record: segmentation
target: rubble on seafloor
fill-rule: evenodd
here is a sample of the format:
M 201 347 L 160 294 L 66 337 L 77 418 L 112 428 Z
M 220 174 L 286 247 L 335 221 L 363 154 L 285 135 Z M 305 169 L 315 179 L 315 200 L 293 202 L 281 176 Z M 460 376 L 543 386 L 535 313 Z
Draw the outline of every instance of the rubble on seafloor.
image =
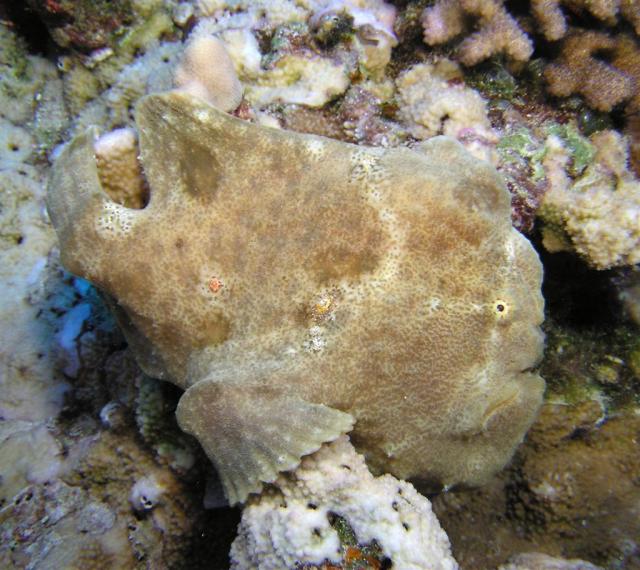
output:
M 635 2 L 456 0 L 385 2 L 381 0 L 264 0 L 132 0 L 85 2 L 28 0 L 28 7 L 0 7 L 0 277 L 3 293 L 0 303 L 0 566 L 24 568 L 226 568 L 240 512 L 225 507 L 212 469 L 193 440 L 179 431 L 173 415 L 178 396 L 173 388 L 143 375 L 128 353 L 122 336 L 93 286 L 61 270 L 54 234 L 44 210 L 45 182 L 61 143 L 94 124 L 102 136 L 95 155 L 121 159 L 123 177 L 102 168 L 102 181 L 122 203 L 139 208 L 147 199 L 137 163 L 133 108 L 142 95 L 171 88 L 188 39 L 216 35 L 226 46 L 245 95 L 234 115 L 269 126 L 312 133 L 369 146 L 417 146 L 419 140 L 443 133 L 455 137 L 473 154 L 496 165 L 511 192 L 513 225 L 530 236 L 541 253 L 546 272 L 547 348 L 541 371 L 547 382 L 546 399 L 538 418 L 509 466 L 480 489 L 454 489 L 429 498 L 462 570 L 640 569 L 640 419 L 640 324 L 638 262 L 640 258 L 640 128 L 638 102 L 640 95 L 640 14 Z M 360 519 L 346 511 L 321 520 L 323 539 L 339 543 L 340 562 L 297 562 L 299 568 L 386 568 L 392 561 L 385 543 L 356 533 Z M 248 513 L 241 530 L 244 542 L 266 536 L 257 515 Z M 137 180 L 136 191 L 127 194 L 128 180 Z

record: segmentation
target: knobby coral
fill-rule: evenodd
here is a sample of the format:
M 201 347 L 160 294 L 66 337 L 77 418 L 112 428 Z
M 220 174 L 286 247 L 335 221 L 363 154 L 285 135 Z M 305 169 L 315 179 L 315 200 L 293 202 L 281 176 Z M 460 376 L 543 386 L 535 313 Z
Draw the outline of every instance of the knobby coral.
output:
M 398 91 L 399 117 L 408 126 L 410 134 L 419 139 L 425 139 L 441 134 L 456 138 L 471 152 L 480 158 L 486 159 L 491 156 L 492 147 L 497 141 L 497 136 L 488 119 L 486 102 L 478 92 L 465 86 L 461 70 L 455 62 L 447 59 L 442 59 L 432 63 L 419 64 L 410 68 L 396 80 Z
M 182 62 L 176 71 L 175 81 L 178 88 L 202 98 L 217 107 L 225 111 L 232 111 L 237 108 L 242 99 L 242 87 L 234 69 L 233 64 L 223 43 L 215 37 L 199 36 L 190 41 L 185 50 Z
M 628 169 L 628 148 L 625 140 L 613 131 L 604 131 L 592 136 L 591 141 L 595 148 L 595 155 L 582 174 L 573 179 L 567 173 L 570 160 L 570 155 L 565 145 L 553 134 L 547 141 L 548 152 L 544 160 L 550 187 L 544 198 L 540 215 L 546 223 L 543 233 L 545 246 L 552 251 L 556 251 L 573 248 L 595 267 L 601 269 L 640 262 L 640 182 Z
M 448 539 L 438 522 L 427 499 L 417 493 L 413 486 L 388 475 L 375 478 L 369 471 L 362 456 L 357 454 L 347 437 L 343 436 L 305 459 L 293 473 L 280 475 L 273 488 L 252 500 L 245 506 L 236 539 L 231 548 L 232 570 L 287 570 L 313 564 L 343 564 L 348 553 L 332 520 L 340 516 L 352 530 L 359 544 L 377 544 L 383 557 L 390 561 L 394 568 L 406 570 L 457 570 L 458 566 L 452 556 Z

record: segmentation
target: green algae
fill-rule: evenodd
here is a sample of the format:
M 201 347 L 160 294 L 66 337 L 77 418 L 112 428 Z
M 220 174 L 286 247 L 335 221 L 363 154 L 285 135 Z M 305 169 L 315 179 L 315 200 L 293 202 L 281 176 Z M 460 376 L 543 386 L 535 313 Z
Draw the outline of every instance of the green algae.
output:
M 466 83 L 471 87 L 479 91 L 486 97 L 492 100 L 497 99 L 505 100 L 511 102 L 520 96 L 522 90 L 516 78 L 508 71 L 500 60 L 496 58 L 468 72 L 465 77 Z
M 581 175 L 592 161 L 595 155 L 595 147 L 580 132 L 573 124 L 551 124 L 545 129 L 547 134 L 556 136 L 561 139 L 570 156 L 570 163 L 568 167 L 568 173 L 573 177 L 577 177 Z
M 497 149 L 503 161 L 509 163 L 519 163 L 523 159 L 527 161 L 531 171 L 531 179 L 535 182 L 545 177 L 545 173 L 542 162 L 546 153 L 546 149 L 542 145 L 529 128 L 521 127 L 514 132 L 506 135 L 501 138 L 497 145 Z

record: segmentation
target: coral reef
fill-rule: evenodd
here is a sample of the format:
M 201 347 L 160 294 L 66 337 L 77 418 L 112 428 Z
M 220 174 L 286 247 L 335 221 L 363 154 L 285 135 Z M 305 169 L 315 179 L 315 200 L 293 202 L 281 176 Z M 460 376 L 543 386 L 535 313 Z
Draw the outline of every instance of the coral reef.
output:
M 640 112 L 640 45 L 637 40 L 629 35 L 624 35 L 620 34 L 616 36 L 616 43 L 615 50 L 612 55 L 611 65 L 627 75 L 630 78 L 633 85 L 632 95 L 625 107 L 625 111 L 629 117 L 637 116 Z
M 106 131 L 133 125 L 133 109 L 136 101 L 147 93 L 169 89 L 173 83 L 173 74 L 183 47 L 179 42 L 162 42 L 130 63 L 123 65 L 110 82 L 110 87 L 100 92 L 98 96 L 89 100 L 84 93 L 85 85 L 81 85 L 79 90 L 74 86 L 69 88 L 67 99 L 77 100 L 80 96 L 84 101 L 74 121 L 71 129 L 72 133 L 81 132 L 92 126 L 99 126 Z M 74 82 L 81 71 L 75 73 L 73 69 L 84 69 L 80 67 L 72 69 L 65 77 L 65 83 Z
M 73 132 L 83 130 L 92 125 L 107 130 L 123 127 L 132 123 L 132 109 L 136 100 L 149 91 L 171 88 L 173 71 L 182 48 L 181 43 L 169 41 L 182 34 L 178 24 L 170 17 L 172 6 L 178 14 L 178 5 L 171 0 L 164 2 L 160 0 L 135 0 L 118 2 L 116 9 L 109 9 L 112 3 L 70 2 L 64 1 L 59 8 L 72 11 L 72 20 L 65 19 L 52 38 L 66 45 L 66 41 L 79 41 L 78 51 L 68 51 L 58 58 L 58 67 L 62 75 L 57 80 L 63 93 L 60 99 L 72 117 L 71 125 L 64 125 Z M 119 10 L 126 12 L 126 26 L 117 25 L 112 34 L 103 26 L 101 18 L 117 21 Z M 79 27 L 79 34 L 72 34 L 72 39 L 64 39 L 65 23 Z M 99 30 L 97 40 L 101 47 L 93 46 L 93 29 Z M 60 3 L 37 2 L 48 9 Z M 59 25 L 61 21 L 57 20 L 52 25 Z
M 582 167 L 577 169 L 580 174 L 573 179 L 567 173 L 572 156 L 563 142 L 552 134 L 546 143 L 547 151 L 544 161 L 551 187 L 545 195 L 540 216 L 546 223 L 543 236 L 545 247 L 551 251 L 560 251 L 572 247 L 596 268 L 603 269 L 626 264 L 630 265 L 640 262 L 640 229 L 638 222 L 640 215 L 640 182 L 628 169 L 628 150 L 625 141 L 614 131 L 603 131 L 591 136 L 591 142 L 595 150 L 593 157 Z
M 637 444 L 634 440 L 638 427 L 638 418 L 633 412 L 606 419 L 599 403 L 587 401 L 579 404 L 558 403 L 545 405 L 524 446 L 519 450 L 512 467 L 487 486 L 471 494 L 451 493 L 439 496 L 433 503 L 434 510 L 452 543 L 454 556 L 464 569 L 492 569 L 515 554 L 522 552 L 541 551 L 552 556 L 582 559 L 606 568 L 636 568 L 640 560 L 640 552 L 637 541 L 639 529 L 636 508 L 639 492 L 635 475 L 638 471 Z
M 0 530 L 1 537 L 0 560 L 4 567 L 105 568 L 109 567 L 136 568 L 140 559 L 153 566 L 181 564 L 190 546 L 188 539 L 192 526 L 199 521 L 192 513 L 193 504 L 182 483 L 166 468 L 159 468 L 147 452 L 140 449 L 131 439 L 105 432 L 101 434 L 84 434 L 81 445 L 75 445 L 73 457 L 64 459 L 65 465 L 57 477 L 33 478 L 5 505 Z M 136 497 L 144 493 L 148 494 L 143 513 L 136 515 L 130 506 L 129 497 Z M 157 480 L 162 482 L 162 494 L 150 495 L 157 490 Z M 120 470 L 113 469 L 113 462 L 119 463 Z M 67 438 L 66 445 L 72 445 L 72 436 Z M 143 484 L 153 478 L 156 484 Z M 3 458 L 9 458 L 3 447 Z M 132 479 L 137 482 L 130 488 Z
M 561 97 L 577 94 L 584 96 L 587 103 L 595 109 L 608 111 L 617 105 L 631 99 L 626 111 L 631 115 L 638 112 L 640 92 L 640 50 L 637 39 L 632 34 L 580 28 L 575 26 L 568 26 L 561 5 L 578 14 L 589 14 L 612 26 L 616 25 L 618 14 L 632 22 L 636 29 L 636 36 L 640 31 L 640 9 L 633 2 L 616 0 L 531 0 L 531 16 L 536 19 L 545 40 L 556 42 L 553 51 L 559 51 L 557 59 L 546 67 L 545 76 L 551 94 Z M 462 40 L 456 47 L 455 56 L 465 66 L 474 66 L 496 55 L 504 57 L 513 69 L 521 69 L 533 54 L 537 28 L 525 19 L 520 24 L 506 9 L 502 0 L 440 0 L 425 8 L 421 17 L 425 43 L 431 46 L 440 45 L 462 36 Z M 474 23 L 473 31 L 468 30 L 470 20 Z M 538 44 L 546 45 L 541 39 Z
M 0 118 L 5 119 L 17 127 L 28 127 L 35 144 L 32 150 L 40 154 L 46 153 L 62 140 L 69 119 L 64 104 L 62 90 L 63 86 L 52 63 L 40 57 L 28 54 L 22 40 L 4 24 L 0 22 L 0 99 Z M 8 123 L 3 122 L 3 137 L 7 136 Z
M 313 58 L 304 55 L 292 54 L 285 54 L 272 64 L 270 68 L 261 74 L 257 83 L 246 88 L 246 99 L 256 107 L 264 107 L 271 103 L 278 102 L 284 102 L 315 107 L 320 107 L 345 92 L 349 85 L 349 71 L 344 63 L 327 58 L 317 56 Z
M 498 170 L 504 177 L 512 196 L 512 221 L 515 227 L 521 231 L 528 233 L 533 230 L 535 217 L 546 189 L 546 183 L 545 172 L 541 162 L 545 152 L 542 143 L 531 130 L 517 122 L 515 127 L 504 128 L 496 149 L 498 156 Z
M 340 532 L 331 524 L 337 517 L 350 528 L 359 545 L 378 545 L 377 559 L 389 565 L 407 570 L 457 570 L 458 566 L 451 555 L 449 543 L 431 509 L 430 503 L 409 484 L 386 475 L 374 479 L 361 456 L 357 454 L 347 437 L 343 436 L 305 459 L 293 473 L 282 475 L 274 482 L 274 487 L 248 503 L 243 512 L 236 539 L 231 548 L 231 570 L 286 570 L 314 564 L 343 564 L 353 548 L 341 544 Z
M 168 463 L 176 472 L 183 473 L 189 471 L 196 461 L 195 442 L 180 432 L 174 417 L 175 406 L 177 395 L 169 390 L 166 384 L 161 383 L 156 380 L 141 375 L 137 384 L 138 389 L 135 401 L 135 420 L 140 434 L 148 445 L 154 449 L 158 457 L 164 462 Z
M 347 141 L 372 146 L 397 146 L 404 137 L 404 130 L 395 123 L 382 116 L 384 106 L 390 97 L 387 89 L 377 89 L 371 85 L 353 85 L 346 93 L 337 110 L 337 117 L 339 121 L 339 131 L 332 138 L 346 138 Z M 325 119 L 322 124 L 326 124 L 330 121 Z M 327 136 L 333 134 L 318 132 Z
M 507 12 L 501 0 L 438 0 L 434 5 L 426 8 L 422 14 L 421 21 L 424 31 L 424 41 L 430 45 L 443 44 L 467 31 L 469 17 L 475 20 L 477 30 L 470 34 L 458 48 L 461 61 L 466 65 L 474 65 L 494 54 L 501 53 L 516 61 L 527 61 L 533 52 L 533 45 L 531 40 L 513 16 Z M 531 15 L 536 19 L 544 37 L 548 40 L 555 41 L 564 38 L 571 30 L 561 6 L 578 13 L 587 13 L 611 26 L 616 25 L 618 14 L 634 25 L 636 33 L 640 35 L 640 8 L 627 0 L 530 0 Z
M 303 7 L 292 2 L 264 2 L 240 3 L 246 10 L 239 13 L 234 11 L 235 2 L 222 4 L 210 3 L 203 7 L 204 12 L 215 16 L 202 20 L 192 34 L 198 36 L 216 35 L 225 42 L 241 79 L 245 86 L 245 96 L 253 106 L 263 108 L 278 103 L 293 104 L 320 107 L 344 93 L 348 88 L 353 77 L 382 78 L 391 55 L 391 49 L 397 42 L 393 29 L 396 9 L 380 0 L 360 0 L 340 3 L 326 1 L 310 2 Z M 265 36 L 271 38 L 268 53 L 261 53 L 260 39 Z
M 378 0 L 119 0 L 108 2 L 30 0 L 0 5 L 0 379 L 0 566 L 34 568 L 225 568 L 241 512 L 226 507 L 222 486 L 195 439 L 180 431 L 175 412 L 182 390 L 143 374 L 95 287 L 61 269 L 55 238 L 44 209 L 44 186 L 61 142 L 92 128 L 86 147 L 96 158 L 96 175 L 103 189 L 125 213 L 147 212 L 149 197 L 138 154 L 134 107 L 143 96 L 173 88 L 176 76 L 215 78 L 209 88 L 225 87 L 230 103 L 218 105 L 248 123 L 315 134 L 368 146 L 409 147 L 428 154 L 432 137 L 445 132 L 497 168 L 511 193 L 511 222 L 530 236 L 544 261 L 547 347 L 540 374 L 547 380 L 546 403 L 527 440 L 507 467 L 480 489 L 451 489 L 432 499 L 463 570 L 640 568 L 638 514 L 638 407 L 640 403 L 640 309 L 637 261 L 640 157 L 638 3 L 620 0 L 461 0 L 409 0 L 392 4 Z M 302 477 L 282 473 L 262 497 L 252 496 L 234 552 L 255 549 L 247 538 L 298 537 L 301 543 L 278 543 L 279 552 L 292 552 L 296 544 L 337 545 L 332 558 L 296 556 L 304 570 L 381 569 L 390 565 L 390 548 L 418 535 L 420 525 L 364 536 L 361 530 L 376 527 L 365 500 L 355 500 L 348 485 L 331 496 L 325 460 L 335 447 L 329 445 L 303 460 Z M 329 285 L 302 299 L 292 293 L 299 278 L 274 257 L 246 292 L 248 313 L 262 314 L 273 274 L 285 276 L 278 285 L 292 312 L 274 310 L 274 323 L 293 322 L 301 333 L 279 349 L 271 327 L 257 327 L 254 337 L 269 348 L 260 352 L 253 341 L 239 343 L 237 360 L 221 358 L 218 376 L 241 365 L 278 368 L 296 350 L 319 362 L 334 347 L 353 301 L 331 285 L 331 266 L 310 265 Z M 402 334 L 424 307 L 398 295 L 419 273 L 394 273 L 380 290 L 388 309 L 384 325 L 360 337 L 351 352 L 366 356 L 364 371 L 372 377 L 397 365 L 378 358 L 391 338 L 389 314 L 403 310 Z M 440 388 L 421 398 L 407 389 L 407 407 L 387 410 L 395 433 L 416 433 L 411 413 L 429 415 L 433 402 L 458 401 L 444 417 L 467 422 L 464 383 L 457 392 Z M 289 166 L 276 155 L 257 177 L 247 211 L 230 218 L 256 221 L 250 233 L 289 232 L 291 197 L 307 172 L 279 189 L 288 200 L 258 221 L 250 215 L 259 202 L 265 173 Z M 417 191 L 403 203 L 419 225 L 437 239 L 443 257 L 452 243 L 462 243 L 467 209 L 455 205 L 446 227 L 427 225 L 436 203 L 423 204 Z M 190 277 L 215 304 L 239 293 L 238 282 L 220 267 L 209 266 Z M 156 253 L 141 261 L 131 246 L 125 255 L 136 276 L 153 275 L 153 297 L 171 288 L 175 264 L 158 262 Z M 413 344 L 402 337 L 407 353 L 432 352 L 443 368 L 460 366 L 476 339 L 475 316 L 463 313 L 465 349 L 444 357 L 423 338 Z M 231 70 L 190 60 L 189 52 L 200 40 L 215 50 L 224 41 L 244 91 L 252 94 L 237 105 L 239 86 Z M 351 451 L 343 453 L 354 473 L 337 472 L 339 481 L 362 474 L 373 498 L 387 476 L 374 480 Z M 437 302 L 453 300 L 430 296 L 428 308 L 434 318 L 421 336 L 439 337 L 449 323 Z M 331 252 L 339 271 L 372 275 L 378 259 L 356 268 L 343 251 Z M 335 217 L 310 202 L 308 230 L 321 234 Z M 444 289 L 468 287 L 469 258 L 443 279 Z M 167 150 L 165 164 L 209 160 L 194 143 L 184 155 Z M 233 236 L 227 219 L 206 236 L 212 249 Z M 246 174 L 256 165 L 240 152 L 224 157 Z M 390 500 L 375 505 L 395 526 L 401 518 Z M 326 490 L 310 510 L 302 495 L 310 488 Z M 353 171 L 378 175 L 377 165 L 357 163 Z M 429 506 L 404 483 L 398 482 L 417 506 Z M 320 512 L 321 537 L 306 523 Z M 395 458 L 366 457 L 376 469 Z M 326 380 L 342 385 L 346 376 L 326 373 Z M 436 488 L 436 479 L 415 481 L 423 489 Z M 479 184 L 472 168 L 463 189 Z M 312 144 L 317 163 L 332 162 Z M 493 363 L 513 352 L 498 346 Z M 166 312 L 177 315 L 185 305 L 175 301 Z M 379 418 L 374 408 L 365 420 L 374 427 Z M 444 452 L 464 456 L 457 443 Z M 485 378 L 479 368 L 469 372 L 480 382 Z M 182 240 L 183 251 L 196 248 L 194 242 Z M 437 458 L 424 460 L 441 472 Z M 367 407 L 370 390 L 360 389 Z M 152 243 L 145 234 L 135 244 Z M 470 441 L 476 435 L 453 434 Z
M 133 20 L 134 14 L 131 0 L 112 0 L 83 1 L 61 0 L 53 2 L 45 0 L 28 0 L 28 4 L 40 17 L 43 22 L 47 25 L 49 32 L 56 43 L 62 47 L 71 47 L 88 52 L 114 43 L 117 32 Z
M 23 163 L 28 162 L 32 157 L 34 149 L 34 140 L 30 133 L 25 129 L 15 125 L 9 121 L 0 118 L 0 169 L 4 170 L 8 170 L 16 167 Z

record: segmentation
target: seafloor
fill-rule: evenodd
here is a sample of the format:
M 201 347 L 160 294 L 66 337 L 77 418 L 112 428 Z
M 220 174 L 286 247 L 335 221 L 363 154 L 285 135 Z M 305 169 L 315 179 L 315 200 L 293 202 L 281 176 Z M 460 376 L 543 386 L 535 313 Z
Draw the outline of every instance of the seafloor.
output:
M 461 569 L 640 569 L 640 135 L 640 3 L 633 0 L 427 0 L 384 2 L 380 0 L 97 0 L 7 0 L 0 9 L 0 567 L 39 569 L 137 568 L 226 568 L 242 511 L 226 507 L 213 468 L 195 440 L 180 431 L 173 414 L 181 391 L 144 374 L 127 350 L 127 343 L 95 287 L 62 268 L 58 243 L 45 208 L 46 180 L 63 143 L 91 126 L 123 134 L 124 150 L 107 151 L 100 181 L 127 206 L 140 207 L 147 191 L 127 138 L 135 141 L 133 109 L 142 95 L 172 89 L 187 41 L 197 35 L 216 35 L 226 46 L 243 89 L 243 100 L 229 111 L 248 121 L 369 146 L 411 146 L 442 133 L 457 139 L 475 156 L 496 166 L 512 194 L 512 222 L 534 244 L 544 268 L 546 354 L 538 369 L 548 385 L 538 417 L 508 465 L 481 488 L 451 488 L 429 497 Z M 342 560 L 300 561 L 291 568 L 420 568 L 393 563 L 378 543 L 364 545 L 340 516 L 331 521 L 341 540 Z

